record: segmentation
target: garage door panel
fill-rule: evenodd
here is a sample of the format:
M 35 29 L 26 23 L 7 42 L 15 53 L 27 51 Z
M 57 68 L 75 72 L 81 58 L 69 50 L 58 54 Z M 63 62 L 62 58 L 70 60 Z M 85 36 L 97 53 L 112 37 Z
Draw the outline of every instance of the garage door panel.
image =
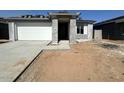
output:
M 52 27 L 51 26 L 47 26 L 43 27 L 44 26 L 32 26 L 28 25 L 22 26 L 23 25 L 17 27 L 18 31 L 18 40 L 52 40 Z

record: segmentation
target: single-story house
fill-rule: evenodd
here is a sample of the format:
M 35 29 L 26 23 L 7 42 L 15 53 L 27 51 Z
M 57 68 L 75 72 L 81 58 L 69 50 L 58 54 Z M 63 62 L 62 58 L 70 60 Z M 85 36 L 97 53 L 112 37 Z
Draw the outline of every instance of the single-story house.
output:
M 102 35 L 103 39 L 107 39 L 120 40 L 124 40 L 124 16 L 119 16 L 121 17 L 117 17 L 112 19 L 97 23 L 94 25 L 94 29 L 101 29 L 102 31 Z
M 13 41 L 22 40 L 51 40 L 53 44 L 57 44 L 60 40 L 69 40 L 70 43 L 73 43 L 80 39 L 85 40 L 92 40 L 93 34 L 93 23 L 96 21 L 90 20 L 81 20 L 80 17 L 80 13 L 61 12 L 60 12 L 52 12 L 47 14 L 49 15 L 47 16 L 38 15 L 32 16 L 33 15 L 28 15 L 17 17 L 13 17 L 3 18 L 3 21 L 8 22 L 9 28 L 9 40 Z

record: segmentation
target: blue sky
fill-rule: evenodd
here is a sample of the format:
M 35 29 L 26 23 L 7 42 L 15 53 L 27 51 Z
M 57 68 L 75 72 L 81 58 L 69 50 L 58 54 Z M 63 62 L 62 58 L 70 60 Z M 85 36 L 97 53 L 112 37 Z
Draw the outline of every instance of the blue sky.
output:
M 84 19 L 94 20 L 98 22 L 109 19 L 120 16 L 124 15 L 124 10 L 67 10 L 70 12 L 81 12 L 81 16 L 83 20 Z M 32 14 L 30 15 L 35 15 L 40 14 L 47 15 L 48 12 L 56 12 L 60 10 L 0 10 L 0 17 L 9 17 L 23 15 L 30 14 L 28 15 Z

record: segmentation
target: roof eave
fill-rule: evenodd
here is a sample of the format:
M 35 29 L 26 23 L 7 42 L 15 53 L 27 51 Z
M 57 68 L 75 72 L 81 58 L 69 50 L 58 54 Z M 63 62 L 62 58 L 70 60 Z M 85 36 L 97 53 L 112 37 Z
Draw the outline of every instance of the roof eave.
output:
M 6 21 L 49 21 L 49 18 L 4 18 L 1 20 Z
M 80 12 L 76 12 L 78 13 L 47 13 L 51 16 L 56 16 L 54 15 L 60 16 L 58 15 L 62 16 L 60 15 L 71 16 L 79 16 L 80 14 Z
M 82 23 L 80 22 L 85 23 L 91 23 L 92 24 L 96 22 L 97 21 L 91 20 L 77 20 L 77 22 Z

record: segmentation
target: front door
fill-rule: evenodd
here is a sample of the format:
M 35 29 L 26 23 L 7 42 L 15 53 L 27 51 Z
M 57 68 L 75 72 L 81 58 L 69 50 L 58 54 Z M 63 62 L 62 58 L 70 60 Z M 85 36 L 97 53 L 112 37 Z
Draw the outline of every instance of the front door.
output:
M 61 40 L 69 40 L 69 35 L 68 26 L 68 22 L 59 22 L 58 27 L 58 38 L 59 42 Z

